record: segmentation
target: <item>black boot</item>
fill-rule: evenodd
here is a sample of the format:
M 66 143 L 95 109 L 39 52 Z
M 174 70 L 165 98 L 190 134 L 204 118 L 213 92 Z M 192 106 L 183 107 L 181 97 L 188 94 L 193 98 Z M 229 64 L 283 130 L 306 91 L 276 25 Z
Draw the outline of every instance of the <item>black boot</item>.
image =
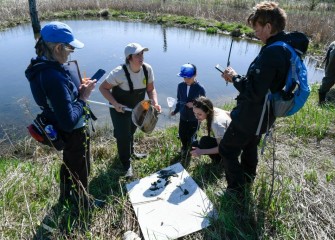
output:
M 59 203 L 63 204 L 68 200 L 70 200 L 71 194 L 71 186 L 70 184 L 60 183 L 60 190 Z
M 105 206 L 106 202 L 102 200 L 94 198 L 93 196 L 87 193 L 84 193 L 82 190 L 80 194 L 79 194 L 75 192 L 73 195 L 74 195 L 74 199 L 75 205 L 78 210 L 79 211 L 83 210 L 88 211 L 90 211 L 96 208 L 102 208 Z
M 319 105 L 323 105 L 326 101 L 326 93 L 323 93 L 319 91 Z

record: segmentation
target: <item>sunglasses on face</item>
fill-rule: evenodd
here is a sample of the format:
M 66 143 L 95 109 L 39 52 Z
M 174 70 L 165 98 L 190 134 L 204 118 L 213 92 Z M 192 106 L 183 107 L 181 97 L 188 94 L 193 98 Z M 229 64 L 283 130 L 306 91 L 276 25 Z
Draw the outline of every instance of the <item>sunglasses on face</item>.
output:
M 63 47 L 65 51 L 67 51 L 71 53 L 73 53 L 75 49 L 75 48 L 68 44 L 62 44 Z

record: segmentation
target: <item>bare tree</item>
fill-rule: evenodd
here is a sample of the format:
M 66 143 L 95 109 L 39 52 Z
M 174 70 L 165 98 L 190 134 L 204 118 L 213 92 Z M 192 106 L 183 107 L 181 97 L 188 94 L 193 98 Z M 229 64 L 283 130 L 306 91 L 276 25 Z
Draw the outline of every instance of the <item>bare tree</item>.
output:
M 34 0 L 28 0 L 29 4 L 29 10 L 32 23 L 33 31 L 35 34 L 40 33 L 41 28 L 40 23 L 38 17 L 38 12 L 36 8 L 36 1 Z

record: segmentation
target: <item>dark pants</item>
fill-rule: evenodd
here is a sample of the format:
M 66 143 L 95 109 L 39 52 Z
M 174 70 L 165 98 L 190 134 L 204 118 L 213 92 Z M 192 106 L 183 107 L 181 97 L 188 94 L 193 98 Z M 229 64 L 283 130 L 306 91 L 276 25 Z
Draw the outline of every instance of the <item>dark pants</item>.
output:
M 179 137 L 182 144 L 182 149 L 185 150 L 189 150 L 193 141 L 195 141 L 195 140 L 197 136 L 196 134 L 198 129 L 198 121 L 185 121 L 181 119 L 180 118 L 179 125 Z
M 261 136 L 257 136 L 250 134 L 246 134 L 240 131 L 233 126 L 233 124 L 230 124 L 224 136 L 219 145 L 219 152 L 222 158 L 223 163 L 225 170 L 226 177 L 228 184 L 228 189 L 232 189 L 237 191 L 241 191 L 246 183 L 252 183 L 256 175 L 256 170 L 258 162 L 258 156 L 257 147 L 260 141 Z M 239 162 L 239 157 L 241 153 L 241 161 Z
M 215 138 L 208 136 L 204 136 L 200 138 L 200 140 L 192 144 L 192 146 L 197 147 L 201 149 L 210 149 L 218 146 L 217 141 Z M 218 152 L 218 154 L 209 154 L 208 156 L 216 163 L 221 161 L 221 157 Z
M 322 80 L 322 83 L 319 89 L 319 93 L 324 95 L 325 96 L 326 94 L 335 83 L 335 46 L 329 53 L 329 59 L 327 64 L 325 68 L 325 75 Z
M 65 147 L 63 153 L 63 163 L 60 169 L 60 198 L 63 200 L 70 198 L 70 191 L 74 189 L 76 194 L 82 195 L 84 190 L 86 191 L 88 187 L 88 177 L 90 173 L 90 146 L 89 129 L 85 127 L 76 129 L 69 133 L 64 133 Z
M 116 138 L 117 142 L 118 155 L 121 162 L 124 168 L 124 170 L 126 170 L 130 167 L 131 155 L 134 151 L 134 146 L 133 148 L 134 141 L 133 136 L 137 128 L 136 125 L 133 124 L 131 116 L 131 112 L 126 111 L 125 113 L 120 113 L 116 111 L 117 110 L 111 108 L 110 110 L 110 114 L 111 116 L 114 129 L 114 137 Z

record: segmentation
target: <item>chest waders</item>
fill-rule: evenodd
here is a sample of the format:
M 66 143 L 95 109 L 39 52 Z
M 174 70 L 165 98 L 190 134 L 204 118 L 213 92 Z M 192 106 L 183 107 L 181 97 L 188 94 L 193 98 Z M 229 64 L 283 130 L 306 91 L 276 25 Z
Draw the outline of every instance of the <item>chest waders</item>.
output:
M 131 154 L 134 153 L 133 144 L 133 136 L 135 132 L 137 127 L 133 124 L 131 114 L 132 116 L 132 112 L 127 111 L 123 113 L 119 113 L 114 109 L 110 107 L 110 113 L 112 120 L 114 128 L 114 136 L 117 141 L 117 146 L 119 158 L 122 164 L 123 164 L 124 170 L 128 170 L 130 166 L 130 162 Z M 146 88 L 148 84 L 148 72 L 145 65 L 143 63 L 142 67 L 144 72 L 146 83 L 146 87 L 141 89 L 134 89 L 127 67 L 124 64 L 122 67 L 125 73 L 128 83 L 130 91 L 126 91 L 117 86 L 112 88 L 112 94 L 117 102 L 130 108 L 133 108 L 140 102 L 145 99 Z

